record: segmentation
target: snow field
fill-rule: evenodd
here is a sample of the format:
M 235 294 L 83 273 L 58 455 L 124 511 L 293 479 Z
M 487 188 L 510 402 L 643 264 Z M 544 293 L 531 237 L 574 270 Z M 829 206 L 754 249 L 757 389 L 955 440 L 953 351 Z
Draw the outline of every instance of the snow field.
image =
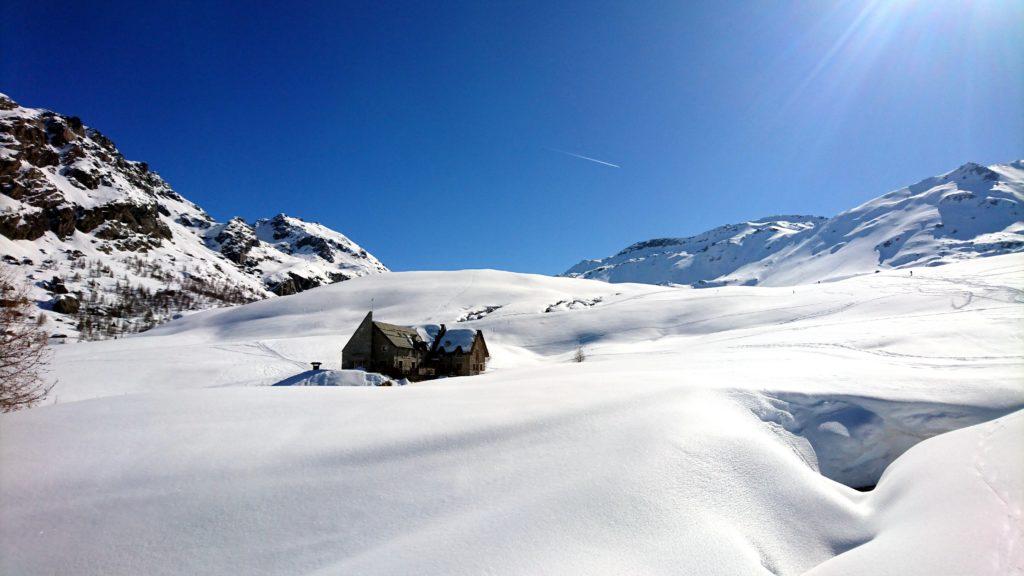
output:
M 481 271 L 396 273 L 373 276 L 248 305 L 193 314 L 135 338 L 55 347 L 56 404 L 0 417 L 0 573 L 25 574 L 567 574 L 1011 574 L 1022 569 L 1020 433 L 1024 432 L 1024 357 L 1021 353 L 1024 260 L 1012 254 L 930 268 L 884 272 L 836 282 L 784 288 L 734 287 L 698 290 Z M 309 381 L 309 360 L 337 368 L 341 347 L 369 307 L 381 321 L 483 329 L 494 358 L 487 374 L 402 386 L 270 386 Z M 351 383 L 345 373 L 323 372 L 323 383 Z M 561 301 L 592 304 L 544 311 Z M 569 362 L 582 344 L 587 362 Z M 849 488 L 877 484 L 871 493 Z

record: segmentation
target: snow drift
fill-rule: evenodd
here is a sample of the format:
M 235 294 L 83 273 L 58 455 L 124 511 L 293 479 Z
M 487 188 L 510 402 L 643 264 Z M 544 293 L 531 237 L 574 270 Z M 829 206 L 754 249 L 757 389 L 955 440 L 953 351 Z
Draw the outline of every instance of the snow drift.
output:
M 1011 574 L 1022 568 L 1020 435 L 1023 431 L 1024 260 L 1015 254 L 914 269 L 889 271 L 796 288 L 726 287 L 702 290 L 516 274 L 486 270 L 375 275 L 234 308 L 195 313 L 130 339 L 56 347 L 55 374 L 60 380 L 51 405 L 0 417 L 0 572 L 16 574 L 483 574 L 936 574 Z M 310 360 L 336 368 L 342 347 L 373 298 L 375 318 L 411 325 L 438 324 L 484 330 L 494 359 L 487 374 L 400 386 L 271 386 L 278 382 L 329 383 L 335 373 L 309 378 Z M 570 361 L 581 345 L 588 360 Z

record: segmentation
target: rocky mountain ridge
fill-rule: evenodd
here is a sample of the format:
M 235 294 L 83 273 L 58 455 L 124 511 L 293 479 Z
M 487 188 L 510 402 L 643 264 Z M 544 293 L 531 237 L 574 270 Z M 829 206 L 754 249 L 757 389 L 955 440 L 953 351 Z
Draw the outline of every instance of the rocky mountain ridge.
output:
M 126 160 L 111 140 L 76 117 L 21 106 L 0 94 L 0 256 L 31 284 L 34 297 L 57 325 L 55 333 L 77 333 L 86 338 L 102 338 L 145 329 L 179 313 L 299 292 L 317 286 L 388 270 L 377 259 L 342 234 L 320 225 L 282 214 L 250 224 L 238 217 L 221 224 L 199 207 L 179 194 L 145 163 Z

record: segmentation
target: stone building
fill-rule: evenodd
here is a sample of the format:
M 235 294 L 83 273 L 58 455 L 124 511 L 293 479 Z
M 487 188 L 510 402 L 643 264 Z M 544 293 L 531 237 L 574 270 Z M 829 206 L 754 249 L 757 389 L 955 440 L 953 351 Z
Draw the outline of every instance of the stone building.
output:
M 466 376 L 480 374 L 486 369 L 489 353 L 482 332 L 478 330 L 460 329 L 448 330 L 444 325 L 427 327 L 420 329 L 374 321 L 371 310 L 364 318 L 342 350 L 342 369 L 359 369 L 383 374 L 396 378 L 419 380 L 449 376 Z

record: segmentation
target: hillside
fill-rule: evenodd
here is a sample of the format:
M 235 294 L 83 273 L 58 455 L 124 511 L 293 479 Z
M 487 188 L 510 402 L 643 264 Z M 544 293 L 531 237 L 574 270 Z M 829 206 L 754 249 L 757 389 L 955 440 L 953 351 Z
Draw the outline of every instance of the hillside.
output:
M 250 225 L 239 217 L 220 224 L 198 206 L 181 196 L 145 163 L 126 160 L 108 138 L 79 119 L 44 110 L 22 107 L 0 94 L 0 252 L 4 261 L 33 286 L 33 295 L 57 326 L 50 325 L 54 333 L 78 334 L 87 339 L 108 337 L 147 329 L 181 312 L 247 302 L 387 270 L 377 259 L 338 232 L 282 214 Z
M 0 477 L 0 572 L 26 575 L 174 573 L 207 574 L 533 574 L 537 573 L 778 575 L 897 574 L 1006 574 L 1023 565 L 1020 542 L 1022 393 L 1023 256 L 1003 255 L 905 271 L 890 271 L 793 288 L 733 287 L 699 290 L 476 270 L 377 274 L 280 298 L 192 314 L 127 339 L 55 347 L 56 388 L 46 406 L 0 417 L 0 456 L 11 472 Z M 493 359 L 485 375 L 391 387 L 271 385 L 315 381 L 307 363 L 316 359 L 336 369 L 341 348 L 374 298 L 374 318 L 404 324 L 443 323 L 484 330 Z M 321 383 L 346 383 L 349 372 L 329 372 Z M 587 361 L 571 361 L 581 345 Z
M 986 167 L 969 163 L 951 172 L 888 193 L 829 219 L 809 216 L 778 216 L 722 227 L 692 237 L 656 239 L 633 244 L 612 257 L 582 261 L 568 270 L 564 275 L 615 282 L 641 282 L 659 284 L 686 284 L 702 287 L 732 284 L 782 286 L 826 281 L 880 270 L 939 265 L 971 258 L 1024 251 L 1024 160 L 1009 164 Z

